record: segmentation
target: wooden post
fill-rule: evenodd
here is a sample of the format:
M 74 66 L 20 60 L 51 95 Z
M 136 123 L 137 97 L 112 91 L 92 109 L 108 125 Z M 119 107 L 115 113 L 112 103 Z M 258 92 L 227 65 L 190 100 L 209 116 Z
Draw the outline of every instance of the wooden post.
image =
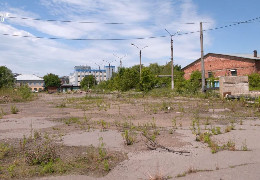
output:
M 200 22 L 200 36 L 201 52 L 201 66 L 202 82 L 202 92 L 205 92 L 205 72 L 204 61 L 204 57 L 203 42 L 203 31 L 202 22 Z

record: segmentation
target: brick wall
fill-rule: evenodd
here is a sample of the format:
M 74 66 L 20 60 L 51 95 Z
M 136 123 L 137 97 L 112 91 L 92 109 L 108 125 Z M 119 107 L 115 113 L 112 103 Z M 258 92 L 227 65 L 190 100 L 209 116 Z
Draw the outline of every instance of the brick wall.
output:
M 256 73 L 257 71 L 260 75 L 260 60 L 256 60 Z
M 214 75 L 214 77 L 227 76 L 231 76 L 231 74 L 230 70 L 235 69 L 237 70 L 237 76 L 241 76 L 250 74 L 257 71 L 255 60 L 252 60 L 243 58 L 227 56 L 225 55 L 210 54 L 206 56 L 205 57 L 204 61 L 205 69 L 205 77 L 208 78 L 208 72 L 211 71 Z M 184 77 L 185 79 L 189 79 L 192 72 L 196 70 L 202 71 L 201 70 L 201 65 L 200 61 L 198 61 L 184 69 L 184 73 L 185 73 Z M 258 68 L 258 72 L 260 72 L 260 62 L 259 60 Z

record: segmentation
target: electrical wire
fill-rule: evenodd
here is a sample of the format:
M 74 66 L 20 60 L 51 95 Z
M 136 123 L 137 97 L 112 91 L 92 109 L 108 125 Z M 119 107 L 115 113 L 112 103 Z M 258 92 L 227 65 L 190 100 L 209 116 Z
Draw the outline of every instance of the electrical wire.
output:
M 125 23 L 117 22 L 103 22 L 87 21 L 78 21 L 66 20 L 62 20 L 48 19 L 32 18 L 24 17 L 8 16 L 3 18 L 5 18 L 5 19 L 9 18 L 10 19 L 15 19 L 30 20 L 39 21 L 54 22 L 70 23 L 74 23 L 89 24 L 103 24 L 118 25 L 124 24 Z
M 4 33 L 4 34 L 1 35 L 8 36 L 18 37 L 27 38 L 45 39 L 54 40 L 65 40 L 84 41 L 120 41 L 137 40 L 154 39 L 158 38 L 162 38 L 169 37 L 164 35 L 160 36 L 143 37 L 135 38 L 103 38 L 99 39 L 93 38 L 68 38 L 50 37 L 36 36 L 20 35 Z M 251 23 L 260 19 L 260 17 L 258 17 L 244 21 L 238 22 L 231 24 L 214 28 L 203 30 L 203 32 L 219 30 L 222 29 L 227 28 L 238 25 Z M 192 32 L 180 33 L 176 34 L 175 36 L 189 35 L 190 34 L 198 33 L 201 31 L 190 31 Z

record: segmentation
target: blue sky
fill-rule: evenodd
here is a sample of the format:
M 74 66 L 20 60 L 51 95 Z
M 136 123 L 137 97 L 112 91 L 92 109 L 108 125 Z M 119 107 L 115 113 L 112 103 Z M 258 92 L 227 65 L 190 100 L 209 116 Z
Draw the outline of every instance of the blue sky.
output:
M 89 65 L 97 69 L 97 64 L 103 66 L 108 64 L 102 60 L 112 61 L 112 65 L 119 66 L 119 61 L 113 54 L 120 56 L 128 55 L 123 60 L 123 66 L 128 67 L 139 63 L 139 50 L 130 44 L 133 43 L 140 47 L 149 46 L 142 51 L 142 64 L 147 65 L 153 63 L 164 64 L 170 60 L 170 37 L 160 37 L 158 36 L 168 35 L 164 28 L 173 33 L 179 30 L 183 33 L 199 30 L 199 21 L 208 22 L 203 24 L 204 29 L 213 28 L 255 18 L 260 16 L 259 10 L 260 4 L 259 0 L 238 0 L 234 1 L 228 0 L 211 1 L 207 0 L 113 0 L 4 0 L 0 0 L 0 15 L 8 17 L 0 25 L 0 64 L 8 67 L 14 72 L 18 73 L 44 75 L 48 73 L 54 73 L 60 75 L 70 75 L 75 65 Z M 243 53 L 252 54 L 254 49 L 260 51 L 260 19 L 254 23 L 250 23 L 214 31 L 207 31 L 204 35 L 204 44 L 205 54 L 210 52 L 217 53 Z M 199 58 L 200 50 L 199 33 L 174 37 L 174 63 L 184 66 Z M 152 36 L 159 37 L 153 39 L 116 41 L 73 41 L 64 39 L 81 38 L 100 39 L 115 38 L 132 39 Z M 58 37 L 62 40 L 39 39 L 33 38 L 33 36 L 52 37 Z M 70 20 L 75 22 L 69 23 L 43 21 L 48 19 L 63 20 Z M 19 19 L 23 17 L 43 19 L 39 21 L 29 19 L 25 20 Z M 90 21 L 98 23 L 89 24 L 77 23 L 81 21 Z M 106 24 L 111 22 L 125 23 L 116 25 Z M 6 36 L 2 34 L 18 35 L 18 37 Z M 25 35 L 30 37 L 25 38 L 19 37 Z M 191 22 L 195 24 L 185 24 Z

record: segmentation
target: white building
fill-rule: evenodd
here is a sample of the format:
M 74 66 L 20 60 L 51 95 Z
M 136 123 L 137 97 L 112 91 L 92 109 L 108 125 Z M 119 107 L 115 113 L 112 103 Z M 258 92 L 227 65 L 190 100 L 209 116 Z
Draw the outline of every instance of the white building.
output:
M 35 75 L 23 74 L 25 75 L 18 75 L 16 78 L 16 85 L 19 86 L 24 85 L 28 85 L 31 90 L 34 91 L 40 91 L 44 90 L 44 82 L 43 78 L 41 78 Z
M 115 72 L 115 66 L 106 66 L 105 65 L 104 70 L 98 69 L 91 69 L 91 67 L 89 66 L 75 66 L 74 68 L 74 72 L 70 74 L 69 79 L 69 83 L 72 85 L 80 86 L 80 82 L 82 81 L 85 76 L 93 75 L 98 83 L 102 82 L 100 81 L 105 81 L 110 79 L 112 76 L 113 72 Z

